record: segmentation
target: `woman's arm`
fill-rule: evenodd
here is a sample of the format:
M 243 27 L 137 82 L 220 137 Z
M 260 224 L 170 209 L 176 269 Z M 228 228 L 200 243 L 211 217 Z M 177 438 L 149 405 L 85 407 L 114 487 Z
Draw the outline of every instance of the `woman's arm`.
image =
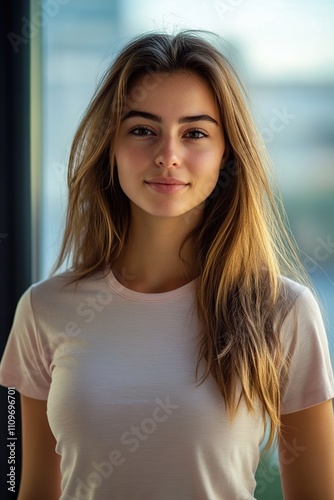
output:
M 56 442 L 48 423 L 46 412 L 46 401 L 37 400 L 21 395 L 22 431 L 22 451 L 23 457 L 21 481 L 18 500 L 59 500 L 61 492 L 60 456 L 56 454 L 55 449 Z
M 285 500 L 334 500 L 334 421 L 332 401 L 331 400 L 292 414 L 282 415 L 281 419 L 283 426 L 282 434 L 279 443 L 279 456 L 281 471 L 282 486 Z

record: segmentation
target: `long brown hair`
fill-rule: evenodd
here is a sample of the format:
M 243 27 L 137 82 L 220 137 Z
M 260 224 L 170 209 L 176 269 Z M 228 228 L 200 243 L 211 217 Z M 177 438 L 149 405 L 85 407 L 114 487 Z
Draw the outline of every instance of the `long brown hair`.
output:
M 188 237 L 194 238 L 199 274 L 196 291 L 198 316 L 202 327 L 198 343 L 197 379 L 201 361 L 205 360 L 206 370 L 198 382 L 202 384 L 210 373 L 216 380 L 231 418 L 235 415 L 242 397 L 251 412 L 260 403 L 264 420 L 269 417 L 269 437 L 267 448 L 274 442 L 276 433 L 280 428 L 280 391 L 288 366 L 281 353 L 279 329 L 294 300 L 284 286 L 280 274 L 308 284 L 285 224 L 284 213 L 277 189 L 271 186 L 272 169 L 261 138 L 254 125 L 247 107 L 245 92 L 234 68 L 218 48 L 200 32 L 184 31 L 175 35 L 152 33 L 143 35 L 131 41 L 120 53 L 104 77 L 75 135 L 70 155 L 68 175 L 69 199 L 64 239 L 56 267 L 57 270 L 69 257 L 76 281 L 112 265 L 120 254 L 125 244 L 130 221 L 129 202 L 120 186 L 115 165 L 114 149 L 119 131 L 122 113 L 127 103 L 136 107 L 164 73 L 183 71 L 195 73 L 205 80 L 210 87 L 220 109 L 228 154 L 224 155 L 224 167 L 215 189 L 207 200 L 201 224 Z M 132 86 L 139 75 L 144 77 L 140 86 Z

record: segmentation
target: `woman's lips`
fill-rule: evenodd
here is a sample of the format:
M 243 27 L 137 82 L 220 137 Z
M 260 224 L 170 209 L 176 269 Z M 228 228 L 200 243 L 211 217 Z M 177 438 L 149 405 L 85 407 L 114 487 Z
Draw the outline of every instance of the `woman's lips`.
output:
M 187 184 L 174 184 L 170 183 L 166 184 L 159 182 L 146 182 L 147 185 L 152 189 L 157 192 L 162 193 L 167 193 L 165 194 L 178 192 L 184 189 L 189 185 Z
M 166 177 L 156 177 L 158 178 L 153 178 L 145 182 L 150 188 L 157 192 L 164 193 L 171 193 L 178 192 L 186 188 L 188 184 L 176 178 Z

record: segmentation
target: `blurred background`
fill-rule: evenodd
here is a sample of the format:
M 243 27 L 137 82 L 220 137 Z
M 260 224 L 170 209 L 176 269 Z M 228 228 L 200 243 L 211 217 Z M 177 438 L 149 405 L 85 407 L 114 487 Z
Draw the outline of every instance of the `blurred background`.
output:
M 223 37 L 224 50 L 239 72 L 249 95 L 251 110 L 273 161 L 293 233 L 300 248 L 303 263 L 316 287 L 323 305 L 332 357 L 334 359 L 334 95 L 334 2 L 329 0 L 146 0 L 32 0 L 29 4 L 30 13 L 29 22 L 21 18 L 17 28 L 19 36 L 28 39 L 30 52 L 30 82 L 31 232 L 31 282 L 48 277 L 56 258 L 62 234 L 64 213 L 66 206 L 66 177 L 67 161 L 73 135 L 101 76 L 121 47 L 134 35 L 151 30 L 175 31 L 186 28 L 210 30 Z M 282 499 L 276 453 L 263 461 L 257 473 L 258 485 L 255 498 L 277 500 Z M 26 48 L 24 42 L 7 37 L 13 52 Z M 10 238 L 11 230 L 2 229 L 3 246 Z

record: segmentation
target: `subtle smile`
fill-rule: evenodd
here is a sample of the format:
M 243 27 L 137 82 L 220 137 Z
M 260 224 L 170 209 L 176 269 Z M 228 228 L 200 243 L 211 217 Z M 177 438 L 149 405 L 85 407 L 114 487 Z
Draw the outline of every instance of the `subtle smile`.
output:
M 186 183 L 178 179 L 169 177 L 158 177 L 145 181 L 146 184 L 156 192 L 165 193 L 167 194 L 177 192 L 182 190 L 190 184 Z

